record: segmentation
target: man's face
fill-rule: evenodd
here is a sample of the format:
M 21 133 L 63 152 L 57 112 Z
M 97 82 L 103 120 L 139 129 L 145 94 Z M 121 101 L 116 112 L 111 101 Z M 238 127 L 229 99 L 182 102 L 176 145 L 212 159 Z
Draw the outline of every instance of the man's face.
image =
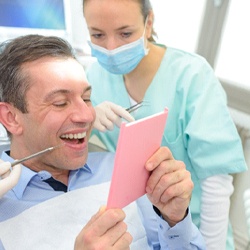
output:
M 19 119 L 23 129 L 21 135 L 18 136 L 18 143 L 14 144 L 24 156 L 44 149 L 48 147 L 64 144 L 63 146 L 35 159 L 29 167 L 36 171 L 42 170 L 55 171 L 66 169 L 70 170 L 79 168 L 86 162 L 88 151 L 88 140 L 95 117 L 95 112 L 90 101 L 90 96 L 91 90 L 82 67 L 78 62 L 72 59 L 59 59 L 47 57 L 33 62 L 25 63 L 22 68 L 24 73 L 29 74 L 30 87 L 26 95 L 28 114 L 21 114 Z

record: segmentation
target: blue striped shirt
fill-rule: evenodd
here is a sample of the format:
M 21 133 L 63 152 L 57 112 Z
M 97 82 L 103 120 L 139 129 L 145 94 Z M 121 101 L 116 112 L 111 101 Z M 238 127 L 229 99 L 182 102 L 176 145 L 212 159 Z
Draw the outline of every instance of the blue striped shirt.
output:
M 145 196 L 137 201 L 143 225 L 144 225 L 150 247 L 155 250 L 160 249 L 176 249 L 177 247 L 180 249 L 205 249 L 204 241 L 199 231 L 192 222 L 190 212 L 185 219 L 172 228 L 159 216 L 154 211 L 150 202 L 149 203 Z M 0 201 L 0 221 L 5 221 L 19 214 L 26 209 L 64 193 L 64 191 L 55 191 L 50 184 L 45 181 L 52 177 L 50 173 L 46 171 L 35 172 L 24 166 L 23 165 L 21 177 L 17 185 L 4 196 Z M 94 152 L 89 154 L 87 163 L 81 169 L 70 171 L 67 192 L 86 187 L 110 181 L 112 174 L 114 159 L 114 154 L 105 152 Z M 2 155 L 2 160 L 11 162 L 14 160 L 4 151 Z M 1 241 L 0 243 L 0 249 L 5 249 L 1 247 Z

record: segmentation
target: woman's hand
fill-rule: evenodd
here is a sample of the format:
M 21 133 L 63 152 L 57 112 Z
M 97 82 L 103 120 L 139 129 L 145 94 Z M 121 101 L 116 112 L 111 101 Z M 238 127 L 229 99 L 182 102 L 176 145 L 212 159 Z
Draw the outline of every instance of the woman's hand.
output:
M 16 185 L 20 177 L 21 173 L 21 165 L 19 164 L 14 166 L 12 170 L 11 171 L 11 166 L 10 162 L 5 162 L 1 161 L 0 164 L 0 197 L 2 197 L 2 196 Z
M 119 128 L 122 122 L 122 118 L 130 122 L 134 121 L 134 119 L 126 109 L 118 105 L 108 101 L 106 101 L 94 107 L 95 109 L 96 114 L 96 118 L 93 127 L 94 128 L 102 132 L 104 132 L 107 130 L 113 130 L 115 125 Z

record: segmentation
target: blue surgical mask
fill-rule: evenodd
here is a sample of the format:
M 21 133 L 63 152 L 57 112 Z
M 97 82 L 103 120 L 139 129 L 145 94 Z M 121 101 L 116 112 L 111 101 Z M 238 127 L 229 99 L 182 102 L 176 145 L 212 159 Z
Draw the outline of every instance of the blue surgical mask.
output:
M 92 56 L 96 57 L 101 66 L 111 73 L 116 74 L 126 74 L 134 70 L 144 56 L 148 54 L 148 50 L 145 46 L 144 42 L 144 38 L 145 28 L 142 37 L 132 43 L 126 44 L 117 48 L 113 50 L 108 50 L 100 46 L 94 44 L 89 41 L 88 42 L 91 48 Z

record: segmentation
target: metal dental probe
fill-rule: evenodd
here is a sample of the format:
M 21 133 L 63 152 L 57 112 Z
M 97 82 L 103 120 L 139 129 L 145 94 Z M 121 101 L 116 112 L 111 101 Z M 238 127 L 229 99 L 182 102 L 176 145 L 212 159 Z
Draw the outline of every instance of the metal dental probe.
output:
M 130 113 L 136 110 L 142 106 L 143 104 L 143 102 L 140 102 L 126 109 L 126 111 L 128 111 Z
M 11 163 L 11 167 L 12 167 L 18 164 L 28 160 L 34 158 L 43 154 L 47 152 L 51 151 L 64 145 L 65 144 L 61 144 L 59 145 L 47 148 L 43 150 L 38 152 L 31 155 L 18 160 L 16 160 Z

